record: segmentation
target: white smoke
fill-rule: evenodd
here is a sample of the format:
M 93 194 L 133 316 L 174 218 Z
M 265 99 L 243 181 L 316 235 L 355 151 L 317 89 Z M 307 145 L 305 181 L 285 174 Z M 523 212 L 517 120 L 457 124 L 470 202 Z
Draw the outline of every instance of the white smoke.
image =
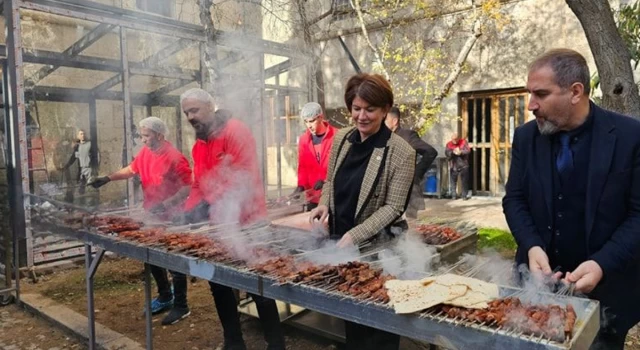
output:
M 419 236 L 415 235 L 404 234 L 388 249 L 386 249 L 379 253 L 379 262 L 385 272 L 404 279 L 419 278 L 431 272 L 432 268 L 432 263 L 437 254 L 436 248 L 426 245 Z

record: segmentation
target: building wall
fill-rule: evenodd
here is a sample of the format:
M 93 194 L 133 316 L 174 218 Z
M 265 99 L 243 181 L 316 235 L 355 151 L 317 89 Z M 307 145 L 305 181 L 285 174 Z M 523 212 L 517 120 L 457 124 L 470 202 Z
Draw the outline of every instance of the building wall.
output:
M 595 71 L 595 65 L 586 38 L 579 22 L 565 2 L 552 0 L 524 0 L 507 2 L 503 7 L 503 11 L 510 22 L 502 29 L 485 33 L 475 45 L 468 58 L 464 71 L 454 85 L 448 97 L 443 100 L 441 118 L 427 133 L 424 138 L 442 152 L 445 144 L 456 127 L 460 116 L 458 110 L 458 94 L 464 92 L 520 87 L 525 86 L 527 65 L 536 56 L 551 48 L 564 47 L 575 49 L 586 57 L 592 70 Z M 323 67 L 325 101 L 328 109 L 336 109 L 343 108 L 343 89 L 347 79 L 355 72 L 336 38 L 319 42 Z M 359 33 L 343 37 L 351 52 L 364 71 L 372 71 L 373 55 Z M 455 16 L 469 16 L 469 11 L 446 16 L 433 21 L 425 21 L 415 22 L 412 26 L 423 29 L 427 35 L 439 36 L 444 26 L 456 20 Z M 449 48 L 447 55 L 454 58 L 466 39 L 467 34 L 461 33 L 454 36 L 444 47 Z M 333 25 L 345 29 L 353 26 L 355 22 L 351 20 L 344 20 Z M 620 5 L 619 1 L 611 1 L 612 9 L 617 9 Z M 374 42 L 378 39 L 380 32 L 373 32 L 371 36 Z

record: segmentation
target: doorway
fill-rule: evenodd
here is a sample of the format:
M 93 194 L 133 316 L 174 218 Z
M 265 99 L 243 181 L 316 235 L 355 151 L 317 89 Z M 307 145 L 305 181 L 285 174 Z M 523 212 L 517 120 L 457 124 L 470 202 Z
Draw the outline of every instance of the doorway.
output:
M 528 92 L 521 88 L 492 92 L 477 92 L 461 94 L 460 98 L 462 117 L 462 121 L 459 127 L 462 137 L 466 137 L 471 148 L 470 161 L 470 186 L 474 194 L 485 195 L 499 195 L 504 193 L 511 160 L 511 150 L 514 130 L 529 120 L 528 105 Z

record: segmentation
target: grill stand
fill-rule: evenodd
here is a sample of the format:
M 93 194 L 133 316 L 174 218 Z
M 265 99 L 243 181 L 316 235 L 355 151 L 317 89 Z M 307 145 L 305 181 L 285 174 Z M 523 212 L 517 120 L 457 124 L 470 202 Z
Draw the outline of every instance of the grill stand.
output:
M 96 342 L 95 319 L 94 286 L 94 281 L 95 275 L 105 253 L 105 249 L 97 248 L 94 256 L 92 256 L 92 246 L 89 244 L 85 244 L 86 290 L 87 288 L 87 306 L 89 338 L 88 341 L 90 350 L 94 350 L 98 349 Z M 144 263 L 145 316 L 146 330 L 146 350 L 153 350 L 153 334 L 152 325 L 151 302 L 151 281 L 150 266 Z

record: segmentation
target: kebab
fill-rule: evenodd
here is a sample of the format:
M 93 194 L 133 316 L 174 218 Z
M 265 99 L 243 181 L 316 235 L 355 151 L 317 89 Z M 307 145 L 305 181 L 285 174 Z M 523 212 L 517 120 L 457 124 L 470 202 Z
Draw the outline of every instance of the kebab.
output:
M 544 336 L 552 340 L 560 342 L 571 338 L 577 316 L 572 304 L 567 304 L 564 308 L 558 305 L 525 305 L 517 298 L 504 298 L 491 301 L 486 309 L 473 309 L 444 305 L 440 306 L 439 310 L 451 318 L 459 318 L 476 323 L 483 323 L 489 326 L 507 328 L 513 328 L 526 334 L 537 336 Z
M 433 245 L 440 245 L 449 243 L 457 240 L 461 238 L 462 236 L 458 231 L 450 227 L 432 224 L 422 224 L 418 226 L 417 225 L 416 229 L 425 243 Z

